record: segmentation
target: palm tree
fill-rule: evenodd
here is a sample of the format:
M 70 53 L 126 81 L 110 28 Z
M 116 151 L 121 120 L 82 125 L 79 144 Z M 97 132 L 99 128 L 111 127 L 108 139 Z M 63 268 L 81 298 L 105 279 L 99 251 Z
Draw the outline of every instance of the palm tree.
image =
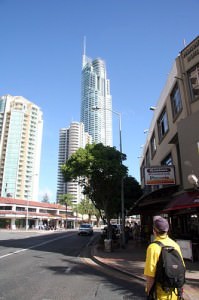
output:
M 72 200 L 74 197 L 74 195 L 68 194 L 61 194 L 63 195 L 59 195 L 59 202 L 61 205 L 65 205 L 66 209 L 66 229 L 67 227 L 67 210 L 68 206 L 73 206 Z

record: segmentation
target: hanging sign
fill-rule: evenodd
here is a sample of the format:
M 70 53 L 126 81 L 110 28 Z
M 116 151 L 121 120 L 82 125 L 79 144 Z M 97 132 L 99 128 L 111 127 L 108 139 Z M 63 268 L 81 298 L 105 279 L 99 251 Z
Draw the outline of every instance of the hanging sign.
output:
M 175 184 L 175 173 L 174 166 L 158 166 L 156 167 L 145 167 L 144 169 L 144 173 L 145 185 L 166 185 Z

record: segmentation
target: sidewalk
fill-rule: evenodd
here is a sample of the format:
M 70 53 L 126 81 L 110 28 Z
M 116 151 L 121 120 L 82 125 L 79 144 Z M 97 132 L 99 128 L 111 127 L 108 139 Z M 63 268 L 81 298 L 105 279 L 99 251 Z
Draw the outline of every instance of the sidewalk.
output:
M 92 251 L 92 255 L 95 259 L 95 260 L 108 266 L 115 269 L 119 270 L 124 273 L 128 274 L 129 276 L 133 276 L 143 281 L 145 280 L 143 274 L 145 261 L 145 257 L 147 245 L 142 242 L 138 241 L 129 240 L 129 242 L 125 249 L 115 247 L 112 252 L 105 252 L 103 245 L 97 244 L 93 247 Z M 195 300 L 199 299 L 199 261 L 193 262 L 186 260 L 185 262 L 187 271 L 186 272 L 186 283 L 184 286 L 184 300 Z

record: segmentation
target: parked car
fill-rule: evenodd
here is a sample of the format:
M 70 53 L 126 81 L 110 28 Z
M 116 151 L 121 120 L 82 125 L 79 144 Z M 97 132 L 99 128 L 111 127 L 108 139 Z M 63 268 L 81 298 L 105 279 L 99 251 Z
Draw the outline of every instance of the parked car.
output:
M 78 231 L 78 235 L 92 235 L 93 233 L 93 228 L 91 224 L 88 224 L 84 223 L 82 224 L 81 224 Z

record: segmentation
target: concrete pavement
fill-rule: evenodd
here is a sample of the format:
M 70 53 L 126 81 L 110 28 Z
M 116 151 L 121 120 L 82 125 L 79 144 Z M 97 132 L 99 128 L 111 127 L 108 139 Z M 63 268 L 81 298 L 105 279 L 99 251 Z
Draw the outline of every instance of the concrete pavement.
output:
M 112 268 L 120 271 L 129 275 L 137 278 L 145 282 L 145 279 L 143 273 L 144 269 L 145 259 L 147 244 L 140 241 L 129 240 L 128 244 L 126 245 L 125 249 L 121 248 L 118 244 L 113 245 L 113 251 L 109 252 L 106 252 L 103 245 L 99 243 L 95 244 L 95 245 L 92 249 L 92 255 L 95 260 Z M 186 267 L 186 282 L 184 286 L 184 300 L 199 300 L 199 261 L 193 262 L 187 260 L 185 261 Z

